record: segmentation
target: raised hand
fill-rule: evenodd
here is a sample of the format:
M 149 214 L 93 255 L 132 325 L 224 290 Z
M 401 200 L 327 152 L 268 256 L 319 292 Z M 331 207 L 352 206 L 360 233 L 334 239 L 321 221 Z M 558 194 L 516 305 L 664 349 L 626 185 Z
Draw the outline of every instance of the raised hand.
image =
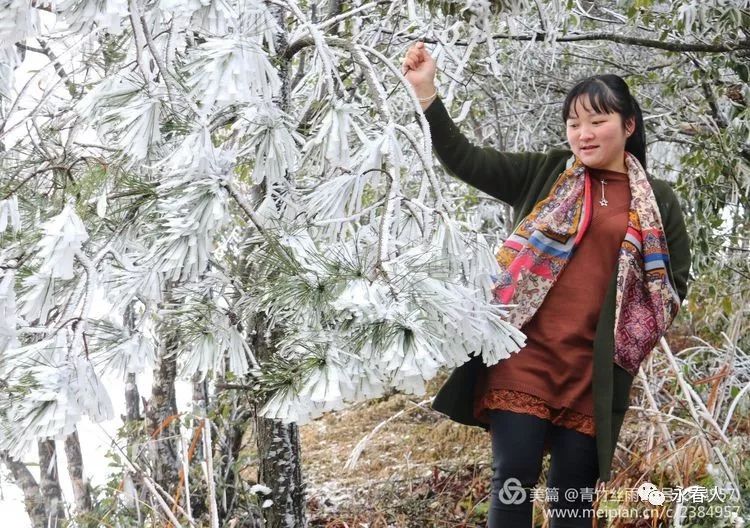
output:
M 424 42 L 418 41 L 407 50 L 402 63 L 402 72 L 413 87 L 418 97 L 422 99 L 431 97 L 435 92 L 435 87 L 434 82 L 436 71 L 436 65 L 435 61 L 425 47 Z M 432 100 L 422 101 L 423 108 L 427 108 Z

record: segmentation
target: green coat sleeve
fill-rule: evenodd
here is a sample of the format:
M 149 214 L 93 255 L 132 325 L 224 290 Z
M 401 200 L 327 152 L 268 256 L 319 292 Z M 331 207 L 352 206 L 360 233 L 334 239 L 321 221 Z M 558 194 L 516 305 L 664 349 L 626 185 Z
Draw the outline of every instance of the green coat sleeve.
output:
M 660 182 L 664 188 L 664 193 L 668 200 L 665 216 L 662 220 L 666 236 L 673 282 L 681 302 L 687 296 L 689 273 L 691 262 L 691 245 L 680 203 L 670 185 L 665 182 Z
M 522 200 L 533 177 L 539 170 L 546 158 L 545 154 L 524 152 L 518 153 L 502 152 L 492 148 L 473 145 L 459 129 L 448 113 L 441 99 L 437 97 L 424 112 L 429 124 L 434 153 L 449 173 L 476 188 L 514 207 Z

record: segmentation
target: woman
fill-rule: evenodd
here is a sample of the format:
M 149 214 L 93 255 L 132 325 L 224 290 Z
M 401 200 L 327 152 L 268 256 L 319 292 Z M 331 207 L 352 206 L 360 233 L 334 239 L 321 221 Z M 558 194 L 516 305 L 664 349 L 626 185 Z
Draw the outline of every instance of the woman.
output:
M 493 457 L 492 490 L 489 527 L 525 527 L 532 523 L 532 497 L 529 491 L 538 481 L 544 453 L 551 452 L 551 465 L 546 488 L 558 491 L 557 499 L 548 495 L 552 528 L 591 526 L 596 483 L 609 480 L 612 459 L 629 399 L 630 387 L 640 365 L 672 322 L 686 293 L 690 261 L 689 241 L 679 203 L 669 185 L 646 174 L 645 135 L 641 110 L 622 79 L 615 75 L 592 76 L 575 85 L 564 100 L 562 116 L 571 150 L 551 150 L 546 153 L 511 153 L 473 146 L 453 123 L 434 86 L 435 62 L 420 41 L 405 54 L 402 70 L 417 94 L 428 121 L 435 153 L 448 172 L 514 207 L 513 232 L 496 254 L 500 270 L 493 293 L 495 302 L 514 305 L 507 319 L 527 335 L 527 343 L 518 353 L 487 368 L 478 355 L 455 370 L 436 396 L 432 407 L 460 423 L 482 427 L 491 433 Z

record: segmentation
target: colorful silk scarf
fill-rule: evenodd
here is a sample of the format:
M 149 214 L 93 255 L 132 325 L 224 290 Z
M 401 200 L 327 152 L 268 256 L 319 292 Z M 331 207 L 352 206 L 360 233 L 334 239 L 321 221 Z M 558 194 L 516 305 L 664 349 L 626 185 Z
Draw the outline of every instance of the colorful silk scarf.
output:
M 625 157 L 631 194 L 627 229 L 618 255 L 614 347 L 614 361 L 632 375 L 636 375 L 641 362 L 650 352 L 672 323 L 680 304 L 679 298 L 668 277 L 669 255 L 659 209 L 645 171 L 636 157 L 626 152 Z M 507 320 L 519 329 L 532 317 L 571 257 L 590 224 L 592 213 L 591 177 L 582 162 L 577 157 L 574 163 L 559 175 L 546 198 L 538 202 L 499 249 L 496 256 L 500 269 L 493 291 L 493 302 L 510 306 Z

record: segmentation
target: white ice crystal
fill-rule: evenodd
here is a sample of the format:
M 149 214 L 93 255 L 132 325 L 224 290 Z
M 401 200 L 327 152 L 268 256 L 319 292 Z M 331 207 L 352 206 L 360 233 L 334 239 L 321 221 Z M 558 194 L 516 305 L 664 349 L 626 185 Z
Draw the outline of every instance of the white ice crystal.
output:
M 20 228 L 20 216 L 18 206 L 17 196 L 14 194 L 8 198 L 0 201 L 0 234 L 4 233 L 9 225 L 12 232 L 17 232 Z
M 18 314 L 30 321 L 46 321 L 49 312 L 55 304 L 55 279 L 47 275 L 36 273 L 25 278 L 22 283 L 22 289 L 26 291 L 20 295 L 18 299 Z
M 18 42 L 24 42 L 28 36 L 32 36 L 36 33 L 38 24 L 38 10 L 32 7 L 30 0 L 6 0 L 2 5 L 2 14 L 0 17 L 0 49 L 12 46 Z
M 376 179 L 374 173 L 345 172 L 345 173 L 323 181 L 307 194 L 305 201 L 307 205 L 306 216 L 310 219 L 328 220 L 349 217 L 362 209 L 362 198 L 365 190 L 370 181 Z
M 151 268 L 163 273 L 173 280 L 196 281 L 201 273 L 206 271 L 209 260 L 215 249 L 214 236 L 229 221 L 228 200 L 228 193 L 215 174 L 197 179 L 197 175 L 189 171 L 179 177 L 175 177 L 161 185 L 166 195 L 159 202 L 158 207 L 161 218 L 161 229 L 149 252 L 148 262 Z
M 123 22 L 129 14 L 127 0 L 61 0 L 59 4 L 59 11 L 63 19 L 68 23 L 71 30 L 80 31 L 85 28 L 95 26 L 104 28 L 108 33 L 119 34 L 123 28 Z
M 186 135 L 177 148 L 154 165 L 155 168 L 164 170 L 168 176 L 165 180 L 163 188 L 167 190 L 174 189 L 185 184 L 179 180 L 196 181 L 207 178 L 217 181 L 223 181 L 231 178 L 236 161 L 236 153 L 232 150 L 220 148 L 213 145 L 210 131 L 203 125 Z
M 255 363 L 255 359 L 246 341 L 224 313 L 214 313 L 208 329 L 197 338 L 188 349 L 181 354 L 181 367 L 180 376 L 190 378 L 196 373 L 200 373 L 204 376 L 211 371 L 223 375 L 230 371 L 238 376 L 244 376 L 250 369 L 248 358 Z
M 303 153 L 318 148 L 324 160 L 334 167 L 341 167 L 350 168 L 351 162 L 350 144 L 349 135 L 352 130 L 358 128 L 352 117 L 359 114 L 357 107 L 350 103 L 346 103 L 337 99 L 329 108 L 322 120 L 316 135 L 304 146 Z
M 3 45 L 0 41 L 0 98 L 11 99 L 11 90 L 14 85 L 14 71 L 20 61 L 18 54 L 14 46 L 9 44 Z
M 316 243 L 308 230 L 299 230 L 293 233 L 286 233 L 281 236 L 279 242 L 294 254 L 295 260 L 301 264 L 308 272 L 307 276 L 308 280 L 315 280 L 315 276 L 324 276 L 326 272 L 321 263 L 318 257 L 320 253 Z
M 23 281 L 24 292 L 20 299 L 21 308 L 19 314 L 31 320 L 38 320 L 44 324 L 50 311 L 56 303 L 55 294 L 55 279 L 65 280 L 74 278 L 74 259 L 82 254 L 82 243 L 89 239 L 85 226 L 74 210 L 73 204 L 70 202 L 65 205 L 62 212 L 43 224 L 41 228 L 44 234 L 36 245 L 37 253 L 36 257 L 41 263 L 38 270 Z M 94 289 L 96 278 L 89 276 L 88 284 Z M 79 334 L 76 339 L 82 339 Z
M 10 406 L 7 427 L 0 426 L 0 449 L 7 449 L 13 458 L 21 457 L 37 438 L 61 438 L 72 433 L 83 415 L 95 422 L 112 419 L 113 407 L 107 391 L 88 359 L 76 351 L 69 348 L 69 343 L 72 333 L 69 329 L 59 330 L 55 337 L 9 352 L 14 359 L 15 371 L 8 372 L 12 380 L 22 376 L 32 376 L 34 381 L 29 391 Z
M 6 348 L 18 346 L 16 331 L 17 316 L 16 311 L 16 300 L 14 287 L 15 277 L 15 269 L 3 270 L 3 274 L 0 278 L 0 356 Z
M 239 20 L 238 13 L 234 6 L 235 3 L 230 0 L 201 0 L 202 6 L 195 10 L 192 14 L 191 26 L 202 29 L 211 35 L 218 36 L 222 36 L 226 35 L 230 32 L 236 31 Z
M 271 105 L 255 104 L 243 112 L 241 117 L 233 127 L 233 131 L 243 134 L 244 142 L 239 154 L 253 160 L 252 179 L 254 183 L 259 184 L 265 181 L 267 185 L 272 186 L 281 183 L 288 174 L 298 170 L 298 146 L 302 141 L 302 136 L 295 131 L 293 122 L 289 116 L 277 108 Z
M 160 123 L 163 106 L 158 90 L 148 94 L 143 88 L 143 83 L 131 73 L 115 74 L 100 82 L 76 104 L 75 109 L 81 117 L 91 122 L 101 138 L 135 160 L 145 159 L 150 151 L 161 139 Z
M 349 282 L 341 294 L 331 304 L 334 309 L 348 312 L 356 317 L 365 321 L 375 321 L 385 319 L 392 311 L 394 300 L 389 294 L 388 286 L 381 282 L 372 282 L 366 279 L 357 279 Z
M 272 490 L 266 486 L 261 484 L 253 484 L 250 489 L 250 493 L 255 494 L 262 494 L 266 495 L 271 494 Z
M 43 261 L 39 271 L 39 275 L 63 279 L 71 279 L 74 275 L 73 265 L 76 253 L 80 252 L 83 243 L 89 239 L 85 226 L 76 213 L 72 203 L 67 203 L 61 213 L 53 217 L 42 225 L 44 235 L 37 245 L 39 250 L 38 257 Z
M 381 134 L 374 139 L 365 141 L 363 146 L 357 154 L 355 164 L 358 164 L 360 173 L 366 173 L 372 171 L 378 174 L 382 169 L 383 163 L 387 160 L 389 165 L 399 167 L 404 166 L 404 158 L 401 146 L 402 144 L 397 136 L 394 124 L 388 124 L 383 129 Z
M 264 51 L 255 41 L 236 35 L 220 38 L 208 38 L 189 54 L 189 63 L 185 65 L 186 79 L 191 95 L 198 99 L 207 109 L 215 105 L 221 107 L 233 104 L 249 103 L 259 98 L 268 102 L 279 92 L 281 85 L 276 68 L 273 67 Z
M 299 393 L 302 398 L 308 398 L 312 401 L 318 403 L 324 403 L 334 408 L 343 408 L 344 397 L 350 397 L 353 393 L 354 388 L 349 377 L 347 372 L 343 369 L 341 364 L 330 354 L 325 364 L 313 370 L 301 388 Z
M 466 262 L 467 272 L 467 278 L 470 285 L 474 287 L 477 292 L 477 296 L 488 303 L 492 298 L 492 289 L 494 285 L 494 281 L 492 277 L 497 275 L 499 268 L 496 258 L 484 235 L 477 233 L 475 240 L 475 250 Z
M 304 423 L 321 415 L 324 411 L 324 404 L 316 404 L 307 399 L 302 399 L 290 390 L 277 390 L 263 406 L 259 412 L 259 415 L 267 418 L 280 420 L 286 423 L 293 422 Z
M 116 374 L 120 379 L 124 379 L 128 373 L 133 373 L 140 374 L 155 364 L 156 348 L 155 337 L 146 333 L 138 332 L 130 335 L 127 339 L 104 352 L 107 370 Z

